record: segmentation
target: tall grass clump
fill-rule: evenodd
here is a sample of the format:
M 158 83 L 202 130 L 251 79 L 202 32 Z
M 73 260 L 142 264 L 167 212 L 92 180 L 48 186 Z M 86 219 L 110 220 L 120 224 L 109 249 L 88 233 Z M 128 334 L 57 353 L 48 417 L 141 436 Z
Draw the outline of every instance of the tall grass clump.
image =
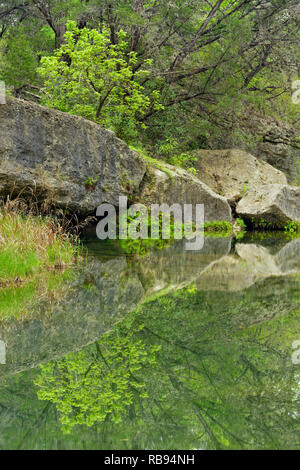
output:
M 19 201 L 9 201 L 0 205 L 0 287 L 29 280 L 47 270 L 62 269 L 72 266 L 76 262 L 80 251 L 77 238 L 65 231 L 63 222 L 50 216 L 45 216 L 37 215 L 32 211 L 26 207 Z

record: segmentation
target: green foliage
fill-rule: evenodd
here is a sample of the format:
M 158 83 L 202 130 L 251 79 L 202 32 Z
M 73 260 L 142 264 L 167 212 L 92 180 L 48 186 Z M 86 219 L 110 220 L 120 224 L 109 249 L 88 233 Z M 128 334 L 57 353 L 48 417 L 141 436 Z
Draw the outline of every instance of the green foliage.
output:
M 53 42 L 53 33 L 49 27 L 45 26 L 41 28 L 35 20 L 29 25 L 21 24 L 15 27 L 8 35 L 5 40 L 0 40 L 0 79 L 5 81 L 8 89 L 18 93 L 24 89 L 28 94 L 28 98 L 34 97 L 34 93 L 39 93 L 37 88 L 40 84 L 41 80 L 37 73 L 40 57 L 51 52 L 51 45 Z M 28 90 L 31 90 L 33 94 L 30 94 Z
M 150 239 L 139 239 L 133 240 L 135 239 L 119 240 L 120 246 L 125 253 L 129 255 L 134 255 L 143 256 L 153 249 L 161 249 L 165 248 L 171 244 L 173 240 L 169 240 L 157 239 L 159 240 L 148 238 Z
M 68 22 L 64 44 L 50 57 L 44 57 L 41 61 L 41 66 L 38 71 L 45 82 L 43 103 L 48 106 L 85 117 L 114 130 L 117 135 L 129 140 L 135 137 L 139 120 L 152 105 L 156 109 L 161 109 L 159 102 L 159 93 L 154 89 L 149 97 L 145 94 L 145 90 L 141 83 L 149 73 L 148 68 L 152 61 L 146 60 L 140 70 L 134 70 L 137 63 L 137 54 L 133 52 L 127 54 L 128 43 L 126 41 L 126 35 L 121 29 L 118 33 L 118 44 L 111 44 L 109 30 L 104 27 L 101 33 L 94 29 L 83 28 L 79 29 L 74 22 Z
M 284 229 L 285 233 L 287 233 L 291 235 L 300 235 L 300 222 L 294 221 L 290 221 L 285 224 Z
M 136 146 L 130 145 L 130 148 L 135 151 L 139 153 L 144 159 L 148 165 L 157 168 L 165 173 L 172 179 L 174 176 L 174 172 L 169 169 L 164 163 L 164 162 L 155 158 L 149 156 L 142 145 Z
M 284 222 L 276 221 L 272 221 L 265 219 L 262 216 L 259 220 L 253 217 L 248 221 L 252 224 L 251 225 L 254 230 L 270 231 L 281 230 L 285 230 L 285 224 Z
M 209 233 L 212 232 L 218 234 L 216 235 L 221 235 L 225 237 L 230 236 L 232 233 L 232 224 L 226 221 L 213 221 L 211 222 L 206 222 L 204 225 L 204 230 Z
M 235 239 L 239 241 L 243 239 L 247 232 L 247 226 L 243 219 L 239 217 L 238 216 L 235 220 L 236 231 L 235 229 L 234 231 L 234 235 Z
M 80 250 L 77 245 L 73 243 L 71 237 L 61 232 L 59 226 L 50 218 L 35 217 L 30 215 L 24 216 L 17 213 L 8 213 L 5 210 L 0 212 L 0 282 L 4 283 L 8 282 L 12 282 L 16 279 L 25 281 L 38 275 L 45 270 L 57 267 L 62 267 L 72 265 Z
M 95 177 L 95 178 L 88 177 L 85 181 L 84 183 L 85 187 L 91 189 L 95 189 L 97 183 L 99 179 L 99 177 Z
M 139 232 L 142 231 L 141 222 L 136 222 L 136 230 L 138 234 L 138 238 L 127 237 L 129 239 L 120 239 L 119 242 L 122 249 L 126 253 L 132 255 L 144 255 L 152 249 L 162 249 L 170 245 L 176 239 L 175 231 L 178 235 L 178 231 L 184 238 L 185 231 L 190 228 L 190 224 L 177 224 L 173 217 L 162 213 L 158 215 L 157 219 L 152 219 L 149 210 L 148 214 L 146 230 L 148 238 L 143 238 Z M 138 220 L 140 216 L 140 212 L 138 212 L 133 216 L 129 215 L 127 210 L 127 212 L 122 219 L 118 218 L 117 233 L 119 233 L 120 224 L 124 225 L 125 221 L 126 232 L 128 235 L 128 229 L 132 221 Z M 152 239 L 151 236 L 153 230 L 157 230 L 158 235 L 158 239 Z
M 41 366 L 41 374 L 34 383 L 39 387 L 38 394 L 39 399 L 49 401 L 55 404 L 59 413 L 64 432 L 70 432 L 75 425 L 84 424 L 88 426 L 104 422 L 109 416 L 114 423 L 119 423 L 129 407 L 137 397 L 145 400 L 148 396 L 144 381 L 138 374 L 141 368 L 155 365 L 155 355 L 158 349 L 155 345 L 147 349 L 142 340 L 135 338 L 136 334 L 142 327 L 130 329 L 126 324 L 116 328 L 113 333 L 106 334 L 91 348 L 87 348 L 77 353 L 68 355 L 64 359 L 49 363 Z
M 238 217 L 235 220 L 235 222 L 237 225 L 238 226 L 244 230 L 247 228 L 246 224 L 242 218 Z
M 194 223 L 190 224 L 186 223 L 181 224 L 175 221 L 174 217 L 161 213 L 159 215 L 158 219 L 152 219 L 149 211 L 147 222 L 147 230 L 146 230 L 148 238 L 143 238 L 140 233 L 142 231 L 141 224 L 138 222 L 135 227 L 139 236 L 135 239 L 129 237 L 126 239 L 120 239 L 119 243 L 125 253 L 132 255 L 145 255 L 152 249 L 162 249 L 170 245 L 174 240 L 184 238 L 193 230 L 196 234 Z M 232 225 L 226 221 L 213 221 L 211 222 L 206 222 L 203 227 L 199 227 L 198 233 L 203 233 L 203 236 L 212 237 L 227 237 L 231 235 L 233 230 Z M 134 216 L 130 216 L 128 213 L 123 216 L 123 224 L 118 218 L 117 233 L 119 233 L 119 226 L 121 222 L 124 228 L 124 220 L 127 234 L 131 222 L 139 218 L 140 214 L 139 212 Z M 151 237 L 152 230 L 158 230 L 158 239 L 152 239 Z M 155 227 L 156 223 L 159 226 Z
M 194 156 L 188 153 L 184 153 L 180 152 L 180 147 L 179 143 L 174 139 L 169 137 L 157 147 L 157 152 L 159 157 L 164 160 L 169 164 L 183 168 L 195 175 L 197 175 L 197 170 L 192 165 L 197 161 L 197 157 Z

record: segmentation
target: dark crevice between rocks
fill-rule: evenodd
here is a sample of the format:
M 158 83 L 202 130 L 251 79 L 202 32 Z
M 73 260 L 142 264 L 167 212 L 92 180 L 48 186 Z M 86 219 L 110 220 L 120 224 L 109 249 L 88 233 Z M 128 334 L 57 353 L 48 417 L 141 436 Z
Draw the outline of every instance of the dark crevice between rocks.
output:
M 133 193 L 131 202 L 134 203 L 139 202 L 139 195 L 143 194 L 145 188 L 152 183 L 153 183 L 151 175 L 149 173 L 147 167 L 146 169 L 141 180 L 137 191 Z
M 267 221 L 263 216 L 260 218 L 265 220 L 263 223 L 261 220 L 253 220 L 237 213 L 236 208 L 239 202 L 243 197 L 242 196 L 233 201 L 228 201 L 230 205 L 232 212 L 232 216 L 234 220 L 238 219 L 242 219 L 246 225 L 246 230 L 251 232 L 258 231 L 266 232 L 279 231 L 283 231 L 287 222 Z
M 239 202 L 242 198 L 244 196 L 239 196 L 241 197 L 238 197 L 234 200 L 227 200 L 231 208 L 232 214 L 233 219 L 240 217 L 236 212 L 236 208 Z
M 237 214 L 236 217 L 242 218 L 246 225 L 246 227 L 247 231 L 252 232 L 266 232 L 283 231 L 285 227 L 286 223 L 287 222 L 269 221 L 268 221 L 262 216 L 260 221 L 259 219 L 253 220 L 250 218 L 245 217 Z M 263 222 L 261 221 L 264 220 Z
M 291 145 L 291 142 L 287 140 L 286 141 L 282 140 L 272 140 L 264 137 L 263 140 L 263 142 L 269 143 L 275 145 L 283 144 L 284 145 Z

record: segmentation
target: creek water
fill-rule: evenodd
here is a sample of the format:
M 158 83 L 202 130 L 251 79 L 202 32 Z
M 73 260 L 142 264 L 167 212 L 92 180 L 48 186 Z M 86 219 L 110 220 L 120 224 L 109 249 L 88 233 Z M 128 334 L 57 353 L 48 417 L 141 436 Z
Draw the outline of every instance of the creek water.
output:
M 88 258 L 83 267 L 62 278 L 58 287 L 59 294 L 47 296 L 32 303 L 30 315 L 0 320 L 1 355 L 0 366 L 0 449 L 295 449 L 300 447 L 300 239 L 288 239 L 275 233 L 264 237 L 252 234 L 239 241 L 228 238 L 207 237 L 201 251 L 185 251 L 184 241 L 175 242 L 171 246 L 139 256 L 126 255 L 118 244 L 100 242 L 91 234 L 84 239 L 88 252 Z

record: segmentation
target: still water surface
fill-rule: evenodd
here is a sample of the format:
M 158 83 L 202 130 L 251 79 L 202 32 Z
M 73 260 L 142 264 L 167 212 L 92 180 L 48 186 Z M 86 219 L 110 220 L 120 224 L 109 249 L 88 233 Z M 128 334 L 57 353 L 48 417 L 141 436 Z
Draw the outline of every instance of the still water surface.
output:
M 90 236 L 86 240 L 89 256 L 84 268 L 61 281 L 60 294 L 33 304 L 30 316 L 0 321 L 0 449 L 300 449 L 300 239 L 290 240 L 275 235 L 262 239 L 252 235 L 238 243 L 230 238 L 206 238 L 203 251 L 186 252 L 182 241 L 140 257 L 127 256 L 115 244 L 104 244 Z

